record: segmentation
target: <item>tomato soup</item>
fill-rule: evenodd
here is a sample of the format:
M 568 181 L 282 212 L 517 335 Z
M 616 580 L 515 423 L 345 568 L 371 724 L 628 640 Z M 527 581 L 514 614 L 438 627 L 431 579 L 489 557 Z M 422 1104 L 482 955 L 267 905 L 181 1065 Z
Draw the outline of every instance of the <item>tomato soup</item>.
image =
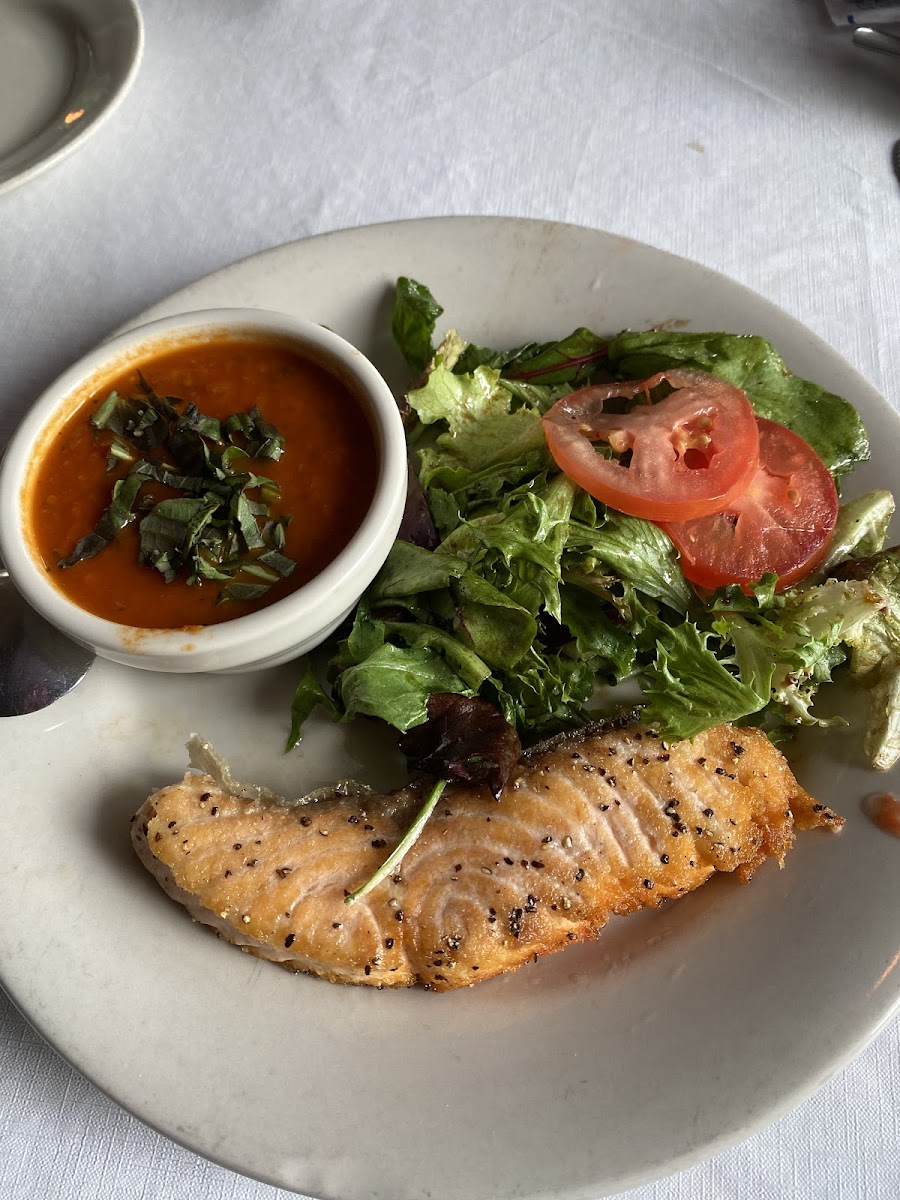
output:
M 378 452 L 373 430 L 358 400 L 342 381 L 283 342 L 223 340 L 182 344 L 111 377 L 46 440 L 27 484 L 26 502 L 33 547 L 52 581 L 69 599 L 95 615 L 130 626 L 149 628 L 180 628 L 219 623 L 273 603 L 308 582 L 334 559 L 359 527 L 373 499 L 378 469 Z M 229 469 L 266 477 L 278 486 L 246 492 L 259 530 L 281 523 L 277 559 L 282 565 L 286 557 L 295 564 L 286 577 L 276 575 L 262 597 L 220 600 L 227 579 L 192 576 L 184 569 L 169 583 L 157 567 L 139 562 L 141 517 L 160 499 L 179 494 L 159 479 L 144 482 L 134 506 L 134 517 L 98 552 L 68 566 L 59 565 L 96 526 L 110 505 L 114 483 L 127 478 L 136 458 L 160 462 L 170 459 L 167 446 L 137 453 L 108 469 L 110 446 L 117 440 L 108 429 L 96 429 L 92 422 L 111 393 L 139 399 L 146 396 L 145 384 L 159 397 L 174 399 L 172 407 L 179 415 L 191 404 L 204 416 L 220 421 L 255 410 L 282 438 L 280 457 L 246 457 L 235 452 L 239 464 Z M 247 580 L 258 590 L 258 577 L 241 571 L 232 579 Z

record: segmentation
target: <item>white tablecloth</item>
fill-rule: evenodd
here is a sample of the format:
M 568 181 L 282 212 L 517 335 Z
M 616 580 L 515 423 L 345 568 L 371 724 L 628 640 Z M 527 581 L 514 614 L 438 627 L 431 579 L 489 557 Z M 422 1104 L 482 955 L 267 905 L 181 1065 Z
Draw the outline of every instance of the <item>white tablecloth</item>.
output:
M 273 244 L 342 227 L 423 215 L 493 213 L 567 220 L 633 236 L 715 267 L 770 297 L 828 340 L 896 403 L 899 393 L 900 187 L 891 170 L 891 147 L 900 133 L 900 61 L 853 49 L 816 0 L 503 0 L 438 3 L 421 0 L 143 0 L 147 39 L 141 74 L 120 111 L 69 160 L 0 200 L 0 446 L 29 402 L 60 370 L 124 319 L 200 275 Z M 119 1200 L 265 1200 L 283 1193 L 205 1162 L 127 1116 L 48 1049 L 0 993 L 0 1198 Z M 799 1109 L 748 1141 L 676 1177 L 627 1193 L 632 1200 L 762 1198 L 895 1200 L 900 1193 L 900 1023 L 895 1019 L 857 1060 Z

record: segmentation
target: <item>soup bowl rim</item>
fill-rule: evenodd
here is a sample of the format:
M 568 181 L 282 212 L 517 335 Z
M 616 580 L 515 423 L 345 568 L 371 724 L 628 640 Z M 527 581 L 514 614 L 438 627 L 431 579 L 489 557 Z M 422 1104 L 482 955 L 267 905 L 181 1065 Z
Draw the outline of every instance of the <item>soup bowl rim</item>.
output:
M 405 435 L 395 398 L 379 372 L 362 352 L 333 331 L 310 320 L 272 310 L 251 308 L 214 308 L 160 318 L 117 335 L 86 354 L 54 381 L 32 405 L 14 434 L 0 464 L 0 554 L 14 584 L 32 608 L 75 641 L 92 648 L 99 656 L 135 667 L 169 672 L 244 671 L 277 664 L 312 650 L 341 622 L 383 565 L 399 527 L 406 498 L 407 464 Z M 26 501 L 40 444 L 98 388 L 128 366 L 147 362 L 155 354 L 195 342 L 232 337 L 236 340 L 272 340 L 286 344 L 330 371 L 350 388 L 368 415 L 379 451 L 379 466 L 371 504 L 351 539 L 318 574 L 289 595 L 261 609 L 217 624 L 158 629 L 123 625 L 94 614 L 74 603 L 50 580 L 40 562 L 30 532 Z

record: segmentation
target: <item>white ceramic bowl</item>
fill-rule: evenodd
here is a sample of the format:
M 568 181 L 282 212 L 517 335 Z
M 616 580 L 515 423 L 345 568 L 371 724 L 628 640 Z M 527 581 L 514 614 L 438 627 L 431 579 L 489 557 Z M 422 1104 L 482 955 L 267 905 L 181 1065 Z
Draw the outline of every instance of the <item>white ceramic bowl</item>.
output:
M 93 648 L 98 655 L 134 667 L 167 672 L 238 672 L 278 665 L 317 646 L 342 622 L 383 564 L 398 530 L 405 503 L 407 475 L 405 437 L 395 399 L 381 376 L 361 352 L 332 332 L 309 321 L 279 313 L 248 309 L 217 309 L 162 319 L 115 337 L 91 352 L 62 375 L 35 403 L 11 440 L 0 468 L 0 553 L 15 585 L 33 608 L 75 641 Z M 136 628 L 94 616 L 67 598 L 47 577 L 31 550 L 24 510 L 24 491 L 36 448 L 47 430 L 62 423 L 77 406 L 121 370 L 209 333 L 212 338 L 226 333 L 239 337 L 276 336 L 344 381 L 362 405 L 372 425 L 380 460 L 373 500 L 359 528 L 342 551 L 316 577 L 290 595 L 261 610 L 223 623 L 185 630 Z

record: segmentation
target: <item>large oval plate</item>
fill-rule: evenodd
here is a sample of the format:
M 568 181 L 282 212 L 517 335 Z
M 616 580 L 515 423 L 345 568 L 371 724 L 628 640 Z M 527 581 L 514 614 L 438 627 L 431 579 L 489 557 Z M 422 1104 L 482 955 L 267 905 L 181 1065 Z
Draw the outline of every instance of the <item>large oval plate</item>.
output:
M 128 821 L 150 789 L 180 776 L 188 732 L 199 729 L 230 757 L 237 773 L 294 793 L 352 773 L 384 786 L 398 779 L 398 762 L 368 727 L 314 724 L 298 753 L 281 756 L 293 670 L 239 677 L 175 679 L 98 663 L 75 693 L 45 712 L 0 722 L 0 748 L 6 768 L 4 869 L 0 873 L 0 966 L 4 986 L 50 1043 L 118 1102 L 177 1141 L 232 1168 L 284 1187 L 335 1200 L 487 1200 L 594 1197 L 673 1171 L 753 1131 L 818 1087 L 874 1034 L 898 1001 L 899 847 L 861 816 L 859 799 L 884 781 L 864 769 L 858 729 L 823 731 L 791 751 L 801 781 L 848 817 L 842 835 L 803 834 L 782 873 L 769 863 L 746 889 L 721 877 L 670 908 L 612 923 L 601 939 L 470 990 L 443 995 L 335 987 L 244 956 L 196 925 L 160 891 L 129 851 Z M 701 266 L 598 231 L 531 221 L 462 218 L 403 223 L 344 232 L 274 249 L 194 284 L 143 316 L 152 317 L 208 306 L 261 306 L 316 318 L 363 348 L 398 386 L 405 376 L 388 336 L 392 280 L 401 273 L 426 281 L 447 309 L 441 324 L 497 346 L 561 335 L 580 323 L 608 332 L 665 322 L 762 334 L 778 345 L 791 368 L 850 398 L 865 416 L 876 449 L 847 492 L 900 484 L 897 416 L 860 376 L 814 335 L 765 300 Z

